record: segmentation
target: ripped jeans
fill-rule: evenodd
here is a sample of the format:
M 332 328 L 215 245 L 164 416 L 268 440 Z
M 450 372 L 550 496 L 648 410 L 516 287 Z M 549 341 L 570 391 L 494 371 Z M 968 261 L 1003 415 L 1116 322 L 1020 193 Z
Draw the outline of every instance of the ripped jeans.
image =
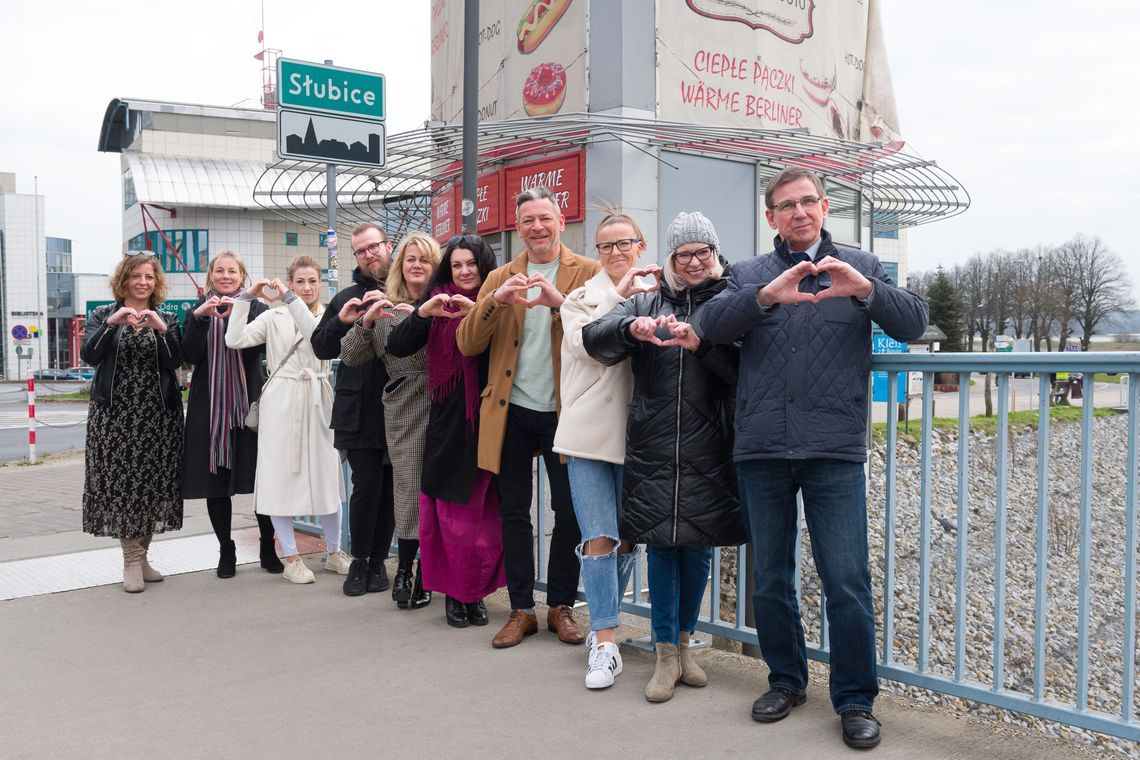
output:
M 568 457 L 568 472 L 574 508 L 583 541 L 576 549 L 581 562 L 581 576 L 590 610 L 591 629 L 595 631 L 616 628 L 619 624 L 619 606 L 638 556 L 638 547 L 625 554 L 618 554 L 623 465 L 576 457 Z M 605 555 L 585 555 L 582 550 L 586 541 L 601 537 L 612 539 L 616 546 Z

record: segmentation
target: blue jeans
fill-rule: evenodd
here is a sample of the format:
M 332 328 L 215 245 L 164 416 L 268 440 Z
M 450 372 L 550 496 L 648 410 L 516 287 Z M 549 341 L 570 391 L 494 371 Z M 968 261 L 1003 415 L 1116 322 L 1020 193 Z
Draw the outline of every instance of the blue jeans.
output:
M 820 458 L 816 460 L 757 460 L 736 462 L 741 504 L 747 520 L 755 559 L 754 607 L 759 646 L 770 671 L 769 685 L 804 695 L 808 682 L 807 654 L 795 587 L 795 547 L 797 528 L 796 492 L 802 492 L 813 558 L 822 583 L 830 629 L 830 697 L 836 713 L 860 710 L 870 711 L 878 691 L 876 665 L 875 626 L 868 561 L 867 528 L 864 464 Z
M 638 555 L 636 546 L 630 553 L 618 554 L 623 466 L 617 464 L 575 457 L 568 457 L 568 472 L 573 504 L 583 543 L 578 545 L 577 554 L 581 561 L 581 575 L 590 612 L 591 629 L 596 631 L 616 628 L 619 624 L 619 607 Z M 583 544 L 593 538 L 607 538 L 615 542 L 614 548 L 605 555 L 583 555 Z
M 648 580 L 651 608 L 651 623 L 655 641 L 659 643 L 679 645 L 681 632 L 692 633 L 695 629 L 707 581 L 712 558 L 712 547 L 680 547 L 656 545 L 648 545 L 647 550 Z

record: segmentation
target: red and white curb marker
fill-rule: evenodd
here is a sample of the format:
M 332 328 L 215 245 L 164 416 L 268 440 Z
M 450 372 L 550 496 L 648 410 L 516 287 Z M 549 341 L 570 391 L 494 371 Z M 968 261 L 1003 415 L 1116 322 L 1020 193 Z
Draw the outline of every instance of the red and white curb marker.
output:
M 35 384 L 32 370 L 29 366 L 27 379 L 28 411 L 29 461 L 32 465 L 36 463 L 35 403 Z

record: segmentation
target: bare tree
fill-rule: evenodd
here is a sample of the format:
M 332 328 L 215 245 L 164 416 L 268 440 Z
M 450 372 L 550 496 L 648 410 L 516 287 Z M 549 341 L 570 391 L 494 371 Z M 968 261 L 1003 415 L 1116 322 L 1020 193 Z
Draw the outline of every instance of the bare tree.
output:
M 1093 333 L 1098 325 L 1108 316 L 1134 307 L 1134 302 L 1130 295 L 1132 285 L 1119 256 L 1107 248 L 1099 238 L 1079 234 L 1062 246 L 1066 259 L 1070 262 L 1072 275 L 1075 279 L 1075 300 L 1073 314 L 1074 321 L 1081 331 L 1081 349 L 1087 351 Z

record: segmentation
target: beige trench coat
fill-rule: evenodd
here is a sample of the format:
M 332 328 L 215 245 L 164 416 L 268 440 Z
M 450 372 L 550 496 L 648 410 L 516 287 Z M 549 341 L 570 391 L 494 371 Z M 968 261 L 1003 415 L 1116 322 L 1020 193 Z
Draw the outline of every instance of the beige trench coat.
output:
M 340 508 L 340 466 L 330 426 L 333 392 L 329 381 L 331 362 L 317 359 L 309 340 L 319 321 L 320 314 L 313 315 L 299 298 L 282 308 L 269 309 L 247 325 L 249 302 L 235 301 L 225 338 L 228 348 L 243 348 L 265 344 L 268 369 L 272 377 L 260 399 L 257 468 L 255 484 L 255 512 L 267 515 L 291 516 L 332 514 Z M 281 362 L 295 343 L 297 348 L 281 368 Z

